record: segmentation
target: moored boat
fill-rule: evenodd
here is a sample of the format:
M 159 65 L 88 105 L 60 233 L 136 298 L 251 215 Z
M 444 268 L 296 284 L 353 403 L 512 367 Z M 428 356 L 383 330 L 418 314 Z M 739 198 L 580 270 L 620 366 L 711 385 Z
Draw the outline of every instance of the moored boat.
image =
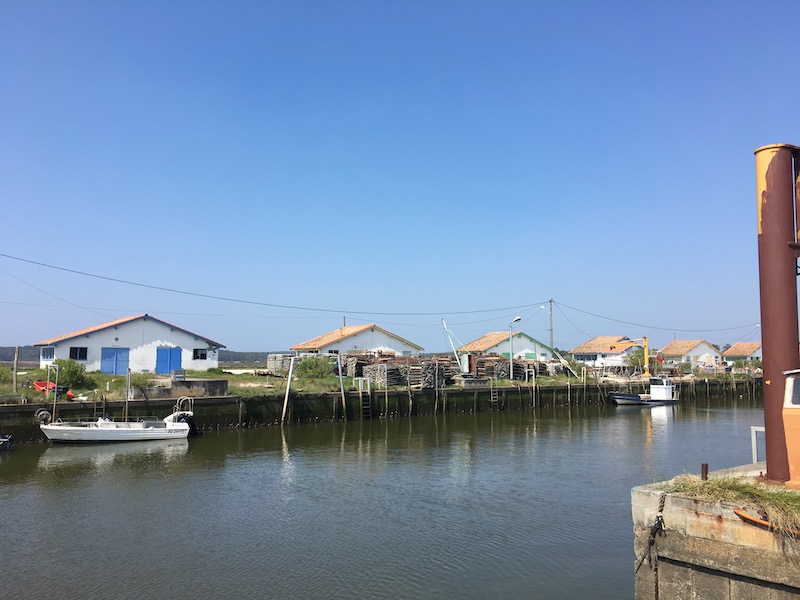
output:
M 667 404 L 673 404 L 678 402 L 678 395 L 675 384 L 669 377 L 661 375 L 649 377 L 649 393 L 641 394 L 626 392 L 614 391 L 609 393 L 609 399 L 617 405 L 638 405 L 642 406 L 647 405 L 655 406 Z
M 183 405 L 188 401 L 191 409 L 191 399 L 184 397 L 175 405 L 173 413 L 162 419 L 146 418 L 134 421 L 117 421 L 103 417 L 93 421 L 64 422 L 59 419 L 54 422 L 49 422 L 48 415 L 39 416 L 44 421 L 39 425 L 42 431 L 52 442 L 80 443 L 93 442 L 125 442 L 173 439 L 186 439 L 191 432 L 196 432 L 192 410 L 183 409 Z

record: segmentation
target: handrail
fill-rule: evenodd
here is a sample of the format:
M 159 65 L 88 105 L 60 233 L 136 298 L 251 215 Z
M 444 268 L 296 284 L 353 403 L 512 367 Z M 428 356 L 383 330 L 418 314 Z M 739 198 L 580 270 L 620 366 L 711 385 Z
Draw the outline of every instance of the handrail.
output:
M 765 432 L 765 426 L 751 426 L 751 441 L 752 461 L 753 465 L 758 462 L 758 455 L 757 438 L 756 436 L 757 432 Z

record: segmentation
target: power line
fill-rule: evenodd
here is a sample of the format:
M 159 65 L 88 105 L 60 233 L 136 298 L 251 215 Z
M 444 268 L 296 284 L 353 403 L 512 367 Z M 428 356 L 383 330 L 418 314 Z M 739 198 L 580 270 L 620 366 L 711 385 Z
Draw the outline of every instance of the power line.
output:
M 55 270 L 91 278 L 143 288 L 206 299 L 256 306 L 301 311 L 350 315 L 395 316 L 431 316 L 483 314 L 497 312 L 522 310 L 541 306 L 544 302 L 538 302 L 513 306 L 487 309 L 460 311 L 406 312 L 386 312 L 346 310 L 281 304 L 242 299 L 195 292 L 138 282 L 66 268 L 6 254 L 0 252 L 0 257 Z M 627 325 L 649 329 L 668 331 L 695 332 L 722 332 L 754 327 L 754 323 L 732 327 L 712 329 L 686 329 L 678 327 L 664 327 L 631 322 L 602 315 L 554 301 L 560 312 L 577 330 L 586 335 L 580 328 L 567 317 L 561 307 L 602 319 Z M 91 310 L 77 305 L 61 298 L 53 296 L 76 307 Z
M 532 307 L 536 304 L 528 304 L 499 308 L 463 311 L 408 312 L 382 312 L 333 309 L 279 304 L 240 299 L 175 289 L 143 283 L 130 281 L 118 278 L 95 274 L 57 266 L 0 253 L 1 257 L 60 271 L 112 282 L 144 288 L 201 298 L 251 305 L 293 310 L 345 314 L 352 314 L 386 316 L 430 316 L 474 314 L 507 311 Z
M 587 311 L 573 307 L 554 301 L 554 303 L 560 306 L 598 318 L 628 325 L 650 329 L 669 331 L 694 332 L 716 332 L 737 330 L 756 326 L 755 322 L 743 325 L 732 327 L 712 329 L 687 329 L 676 327 L 663 327 L 651 325 L 640 324 L 608 317 Z
M 64 298 L 60 297 L 30 283 L 12 274 L 4 269 L 0 269 L 0 271 L 22 283 L 46 295 L 61 301 L 79 309 L 87 311 L 105 318 L 109 318 L 108 316 L 90 308 L 84 307 L 74 303 Z

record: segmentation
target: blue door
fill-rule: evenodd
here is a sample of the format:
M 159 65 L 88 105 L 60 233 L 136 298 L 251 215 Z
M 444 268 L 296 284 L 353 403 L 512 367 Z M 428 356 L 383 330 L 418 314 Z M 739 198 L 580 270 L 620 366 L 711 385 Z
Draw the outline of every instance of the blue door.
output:
M 103 347 L 101 350 L 101 373 L 115 375 L 126 375 L 129 367 L 129 348 L 109 348 Z
M 181 359 L 182 349 L 178 347 L 179 348 L 157 348 L 156 367 L 156 374 L 169 374 L 174 370 L 181 370 Z

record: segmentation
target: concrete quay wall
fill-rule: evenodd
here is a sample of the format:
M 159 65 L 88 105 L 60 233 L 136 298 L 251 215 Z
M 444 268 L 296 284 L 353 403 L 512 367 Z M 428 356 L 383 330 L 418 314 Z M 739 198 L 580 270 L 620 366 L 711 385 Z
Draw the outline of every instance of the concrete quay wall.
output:
M 800 540 L 788 538 L 745 522 L 733 512 L 734 506 L 727 506 L 676 494 L 664 494 L 658 484 L 635 487 L 632 491 L 632 510 L 634 527 L 635 573 L 635 600 L 682 599 L 725 600 L 782 600 L 800 597 Z M 663 495 L 663 535 L 653 532 Z M 752 468 L 765 470 L 764 462 Z

